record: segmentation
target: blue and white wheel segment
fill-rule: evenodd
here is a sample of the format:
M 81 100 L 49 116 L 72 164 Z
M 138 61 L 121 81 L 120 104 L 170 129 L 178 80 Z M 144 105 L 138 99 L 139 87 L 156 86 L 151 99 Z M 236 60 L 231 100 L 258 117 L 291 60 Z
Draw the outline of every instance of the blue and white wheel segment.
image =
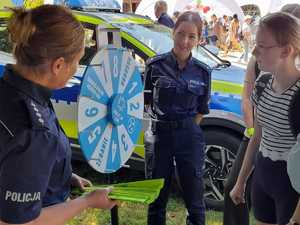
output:
M 144 106 L 143 87 L 141 79 L 141 75 L 134 59 L 126 49 L 120 48 L 107 47 L 96 54 L 86 71 L 83 79 L 78 101 L 78 119 L 79 141 L 83 152 L 90 166 L 101 173 L 110 173 L 114 172 L 124 165 L 132 153 L 142 128 L 143 110 Z

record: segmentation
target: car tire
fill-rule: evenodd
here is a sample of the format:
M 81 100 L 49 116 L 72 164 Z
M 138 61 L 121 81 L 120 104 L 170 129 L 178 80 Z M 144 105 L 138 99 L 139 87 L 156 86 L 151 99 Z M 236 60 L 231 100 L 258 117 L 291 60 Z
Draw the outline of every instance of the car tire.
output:
M 225 182 L 229 174 L 231 168 L 235 159 L 237 151 L 241 142 L 242 137 L 235 133 L 227 129 L 217 128 L 211 129 L 204 129 L 204 136 L 206 144 L 206 149 L 205 147 L 206 154 L 204 166 L 204 174 L 203 178 L 204 184 L 204 198 L 207 208 L 217 210 L 223 210 L 224 202 L 224 188 Z

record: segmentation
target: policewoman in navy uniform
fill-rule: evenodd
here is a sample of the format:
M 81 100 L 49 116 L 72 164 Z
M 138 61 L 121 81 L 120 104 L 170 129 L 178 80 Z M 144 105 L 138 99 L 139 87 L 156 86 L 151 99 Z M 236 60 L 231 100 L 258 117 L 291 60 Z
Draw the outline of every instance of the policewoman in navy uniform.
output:
M 9 21 L 8 28 L 13 45 L 13 51 L 16 61 L 15 65 L 7 65 L 3 77 L 0 81 L 0 225 L 10 224 L 61 225 L 88 207 L 101 208 L 111 208 L 116 203 L 108 199 L 107 195 L 109 190 L 104 189 L 96 191 L 74 200 L 67 201 L 70 190 L 70 185 L 76 185 L 82 188 L 90 182 L 72 173 L 71 162 L 71 151 L 69 142 L 58 122 L 50 100 L 51 90 L 62 88 L 75 72 L 80 59 L 84 53 L 84 29 L 68 9 L 61 6 L 45 5 L 26 11 L 20 8 L 12 9 L 12 15 Z
M 202 24 L 201 18 L 197 13 L 188 11 L 180 15 L 176 23 L 173 31 L 174 47 L 170 52 L 155 57 L 148 60 L 145 73 L 145 105 L 151 116 L 151 138 L 147 137 L 152 143 L 145 143 L 146 147 L 146 176 L 154 178 L 165 178 L 165 184 L 157 200 L 149 206 L 148 213 L 148 225 L 162 225 L 166 224 L 166 207 L 171 183 L 171 179 L 175 160 L 183 192 L 183 196 L 186 207 L 188 211 L 187 224 L 192 225 L 205 225 L 205 209 L 203 199 L 203 180 L 204 144 L 203 133 L 199 125 L 203 115 L 209 112 L 208 102 L 210 94 L 210 71 L 209 67 L 192 57 L 192 49 L 197 46 L 201 38 Z

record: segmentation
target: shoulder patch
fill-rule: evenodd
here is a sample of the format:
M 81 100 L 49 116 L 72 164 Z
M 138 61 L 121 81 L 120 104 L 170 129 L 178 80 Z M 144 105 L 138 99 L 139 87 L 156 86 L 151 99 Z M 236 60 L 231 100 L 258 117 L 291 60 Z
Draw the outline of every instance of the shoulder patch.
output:
M 211 77 L 212 68 L 208 65 L 202 62 L 195 58 L 193 58 L 193 63 L 194 61 L 195 65 L 206 71 L 209 77 Z
M 157 55 L 148 59 L 146 62 L 147 67 L 148 66 L 153 63 L 165 58 L 166 57 L 168 53 L 164 53 L 166 54 Z
M 209 73 L 211 73 L 212 70 L 211 67 L 195 58 L 193 58 L 193 60 L 195 64 L 196 65 L 207 71 Z
M 32 127 L 40 128 L 45 127 L 45 119 L 47 118 L 43 118 L 43 116 L 40 107 L 37 103 L 30 99 L 28 100 L 26 100 L 26 104 L 28 112 L 28 113 Z

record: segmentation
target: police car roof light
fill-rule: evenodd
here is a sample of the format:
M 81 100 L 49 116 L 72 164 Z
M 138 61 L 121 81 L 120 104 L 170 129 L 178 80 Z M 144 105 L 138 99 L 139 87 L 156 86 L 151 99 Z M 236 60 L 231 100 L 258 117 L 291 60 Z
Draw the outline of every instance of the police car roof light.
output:
M 69 7 L 72 8 L 80 9 L 80 8 L 84 9 L 86 8 L 98 10 L 121 10 L 121 7 L 118 1 L 114 0 L 65 0 L 62 2 L 62 0 L 55 0 L 54 3 L 55 4 L 62 4 L 62 3 Z
M 72 10 L 88 12 L 108 12 L 119 13 L 122 11 L 118 8 L 108 8 L 96 7 L 90 6 L 92 7 L 87 6 L 89 7 L 77 6 L 70 6 L 70 7 Z

